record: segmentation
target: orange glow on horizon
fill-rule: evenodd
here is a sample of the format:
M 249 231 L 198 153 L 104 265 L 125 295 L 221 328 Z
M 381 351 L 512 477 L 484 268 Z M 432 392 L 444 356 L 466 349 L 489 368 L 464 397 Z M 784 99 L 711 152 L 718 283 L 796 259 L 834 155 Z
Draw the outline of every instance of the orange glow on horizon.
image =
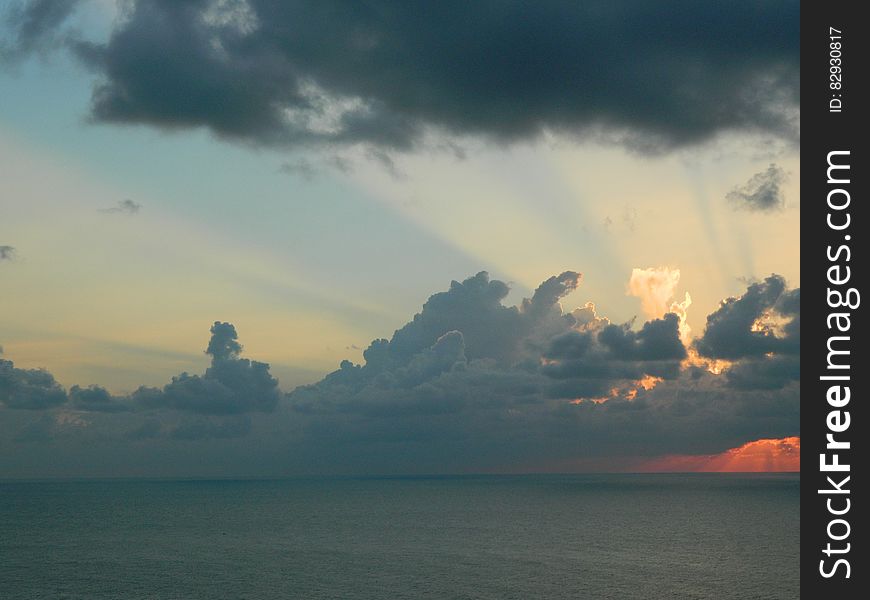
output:
M 730 449 L 718 454 L 708 455 L 670 455 L 646 461 L 639 466 L 641 472 L 800 472 L 800 437 L 795 436 L 779 439 L 761 439 L 749 442 L 739 447 Z

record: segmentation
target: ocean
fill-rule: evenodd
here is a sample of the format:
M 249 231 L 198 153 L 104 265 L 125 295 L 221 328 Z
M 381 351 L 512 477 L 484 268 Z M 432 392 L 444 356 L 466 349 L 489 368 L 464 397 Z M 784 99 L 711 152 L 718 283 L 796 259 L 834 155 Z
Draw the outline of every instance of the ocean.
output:
M 0 482 L 0 597 L 4 599 L 348 599 L 716 599 L 799 599 L 799 474 L 617 474 L 208 481 L 133 480 Z

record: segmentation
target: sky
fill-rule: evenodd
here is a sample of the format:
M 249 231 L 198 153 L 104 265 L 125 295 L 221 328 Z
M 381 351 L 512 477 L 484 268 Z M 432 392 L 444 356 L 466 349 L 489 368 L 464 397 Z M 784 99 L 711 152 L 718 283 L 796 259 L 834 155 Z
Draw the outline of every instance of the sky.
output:
M 622 470 L 795 470 L 799 468 L 799 95 L 798 2 L 714 2 L 444 3 L 105 0 L 0 2 L 0 477 L 85 476 L 213 476 Z

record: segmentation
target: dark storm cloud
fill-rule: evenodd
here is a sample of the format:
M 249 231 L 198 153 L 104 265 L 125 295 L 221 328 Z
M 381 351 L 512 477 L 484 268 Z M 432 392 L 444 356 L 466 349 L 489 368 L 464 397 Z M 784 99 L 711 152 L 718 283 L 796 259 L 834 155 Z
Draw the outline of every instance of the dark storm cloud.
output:
M 226 138 L 257 145 L 362 144 L 393 151 L 414 148 L 428 130 L 505 142 L 534 138 L 544 131 L 615 140 L 642 151 L 662 151 L 706 141 L 722 131 L 757 132 L 798 140 L 799 52 L 799 3 L 793 1 L 712 3 L 683 0 L 665 5 L 629 0 L 618 2 L 404 2 L 327 0 L 320 2 L 263 0 L 209 1 L 134 0 L 105 43 L 77 42 L 73 48 L 97 73 L 91 110 L 94 121 L 143 124 L 169 129 L 204 127 Z
M 5 260 L 13 260 L 16 255 L 16 250 L 13 246 L 7 245 L 0 245 L 0 261 Z
M 65 43 L 66 35 L 58 30 L 79 4 L 80 0 L 31 0 L 27 2 L 19 2 L 11 5 L 5 13 L 0 15 L 6 27 L 11 33 L 9 39 L 0 40 L 0 59 L 9 61 L 23 58 L 32 53 L 53 49 Z
M 125 199 L 118 202 L 117 205 L 109 208 L 99 209 L 102 212 L 108 214 L 127 214 L 131 215 L 139 213 L 141 209 L 141 205 L 129 199 Z
M 781 188 L 787 177 L 786 172 L 780 167 L 771 163 L 767 169 L 752 176 L 746 183 L 731 190 L 726 197 L 735 207 L 753 211 L 771 212 L 784 208 L 784 197 Z
M 41 369 L 20 369 L 15 367 L 13 361 L 0 359 L 0 401 L 6 408 L 33 410 L 42 410 L 58 406 L 65 403 L 67 399 L 66 393 L 49 372 Z

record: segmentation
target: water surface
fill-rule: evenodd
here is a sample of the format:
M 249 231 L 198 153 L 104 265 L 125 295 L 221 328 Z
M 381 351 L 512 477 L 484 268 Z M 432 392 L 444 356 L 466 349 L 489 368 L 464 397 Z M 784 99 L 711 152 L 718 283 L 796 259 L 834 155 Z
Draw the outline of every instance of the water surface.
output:
M 0 599 L 231 599 L 326 598 L 645 599 L 665 598 L 756 599 L 794 599 L 799 597 L 799 475 L 574 475 L 242 481 L 114 481 L 0 482 Z

